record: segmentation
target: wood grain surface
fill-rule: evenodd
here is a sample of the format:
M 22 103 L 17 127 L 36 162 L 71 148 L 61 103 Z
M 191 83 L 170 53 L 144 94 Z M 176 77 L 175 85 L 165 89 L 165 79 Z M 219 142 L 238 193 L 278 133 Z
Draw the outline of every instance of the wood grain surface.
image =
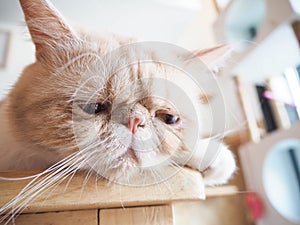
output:
M 110 208 L 128 206 L 144 206 L 166 204 L 175 201 L 190 201 L 201 200 L 205 198 L 205 189 L 202 180 L 201 174 L 195 171 L 186 168 L 164 182 L 151 185 L 138 187 L 122 185 L 113 183 L 108 184 L 106 180 L 101 180 L 95 181 L 95 178 L 91 177 L 84 186 L 85 175 L 80 174 L 76 174 L 66 188 L 67 180 L 63 182 L 53 190 L 49 191 L 28 204 L 23 213 L 36 212 L 65 211 L 72 210 Z M 0 208 L 15 197 L 30 180 L 10 181 L 0 180 Z M 22 177 L 34 174 L 32 171 L 4 171 L 0 173 L 0 177 Z
M 141 207 L 113 209 L 108 209 L 100 210 L 100 214 L 99 216 L 101 225 L 121 225 L 119 224 L 126 225 L 170 225 L 174 224 L 173 217 L 173 213 L 172 206 L 168 205 L 162 206 Z

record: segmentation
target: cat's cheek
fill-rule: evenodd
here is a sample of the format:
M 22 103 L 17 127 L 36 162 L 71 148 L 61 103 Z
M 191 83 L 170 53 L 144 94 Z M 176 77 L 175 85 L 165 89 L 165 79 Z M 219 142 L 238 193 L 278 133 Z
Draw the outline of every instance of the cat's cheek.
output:
M 228 181 L 232 176 L 236 170 L 236 165 L 234 157 L 231 151 L 229 150 L 224 146 L 221 147 L 223 148 L 220 152 L 217 158 L 216 159 L 204 173 L 203 171 L 204 181 L 205 185 L 210 186 L 219 185 L 227 183 Z

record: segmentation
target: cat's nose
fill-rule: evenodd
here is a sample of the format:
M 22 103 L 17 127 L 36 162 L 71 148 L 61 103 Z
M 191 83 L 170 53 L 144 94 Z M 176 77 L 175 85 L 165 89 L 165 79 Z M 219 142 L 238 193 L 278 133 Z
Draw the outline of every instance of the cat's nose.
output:
M 135 134 L 138 128 L 138 127 L 142 126 L 142 122 L 139 118 L 133 117 L 129 117 L 128 126 L 129 130 L 133 133 L 131 134 Z

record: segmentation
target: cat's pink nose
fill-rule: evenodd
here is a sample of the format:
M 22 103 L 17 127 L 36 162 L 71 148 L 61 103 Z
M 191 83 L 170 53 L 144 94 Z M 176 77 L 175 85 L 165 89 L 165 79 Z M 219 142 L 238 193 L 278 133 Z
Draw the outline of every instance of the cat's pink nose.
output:
M 142 121 L 138 118 L 129 117 L 128 126 L 129 130 L 133 133 L 132 134 L 136 133 L 138 126 L 140 126 Z

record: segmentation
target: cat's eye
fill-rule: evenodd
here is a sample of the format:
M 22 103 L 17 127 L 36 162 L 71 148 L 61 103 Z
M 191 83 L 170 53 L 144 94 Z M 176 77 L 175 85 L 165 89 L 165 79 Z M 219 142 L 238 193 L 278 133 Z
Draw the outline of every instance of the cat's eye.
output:
M 89 114 L 97 114 L 101 113 L 106 112 L 110 109 L 110 105 L 107 103 L 88 103 L 90 104 L 86 104 L 81 107 L 83 111 Z
M 160 110 L 156 112 L 155 116 L 159 118 L 167 124 L 170 125 L 174 125 L 179 123 L 180 119 L 181 118 L 177 115 L 173 113 L 166 110 Z

